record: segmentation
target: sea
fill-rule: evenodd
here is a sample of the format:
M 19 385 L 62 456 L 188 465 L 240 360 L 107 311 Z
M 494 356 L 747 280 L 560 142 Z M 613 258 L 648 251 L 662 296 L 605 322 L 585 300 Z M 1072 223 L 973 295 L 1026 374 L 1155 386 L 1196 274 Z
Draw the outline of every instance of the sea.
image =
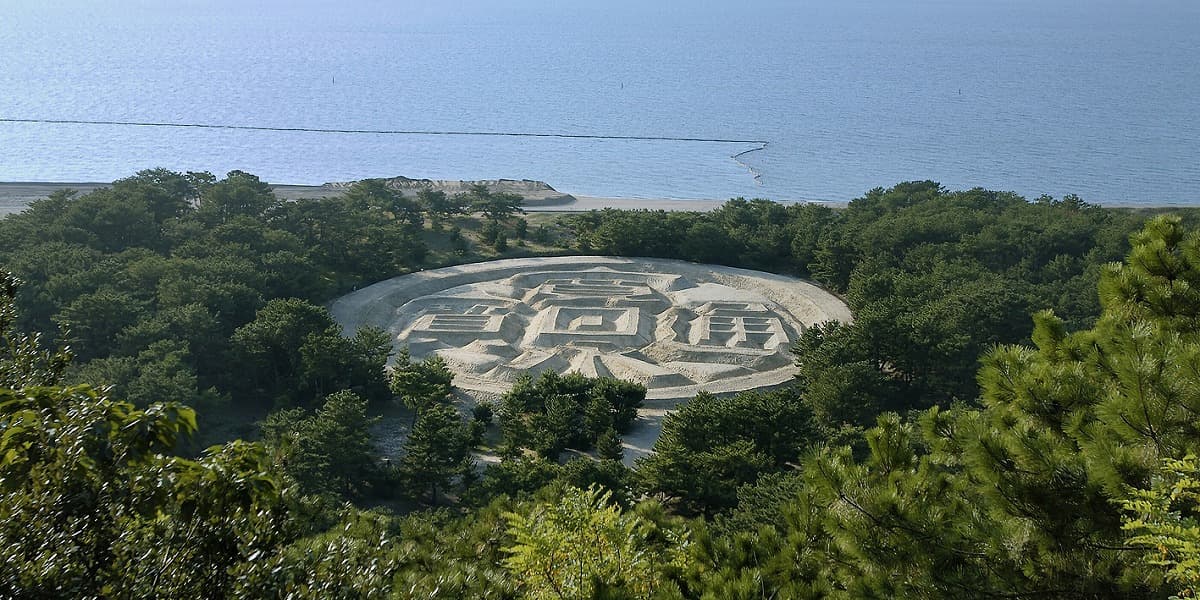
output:
M 1200 204 L 1200 2 L 1193 0 L 500 0 L 0 0 L 0 181 L 111 181 L 145 168 L 250 172 L 276 183 L 308 184 L 390 176 L 449 179 L 538 179 L 568 193 L 601 197 L 845 201 L 902 181 L 932 179 L 951 189 L 984 187 L 1028 196 L 1075 194 L 1099 204 Z M 236 126 L 249 129 L 147 126 L 117 123 Z

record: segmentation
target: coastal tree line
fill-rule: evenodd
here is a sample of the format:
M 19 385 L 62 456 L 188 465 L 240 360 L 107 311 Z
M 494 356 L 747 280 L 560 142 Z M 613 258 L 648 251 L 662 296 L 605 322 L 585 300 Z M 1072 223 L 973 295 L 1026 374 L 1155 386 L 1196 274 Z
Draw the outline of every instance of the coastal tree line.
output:
M 570 375 L 523 379 L 508 395 L 465 416 L 453 407 L 453 379 L 439 360 L 394 356 L 396 368 L 385 374 L 391 344 L 376 330 L 345 337 L 320 304 L 349 289 L 422 266 L 467 258 L 451 251 L 445 225 L 516 227 L 512 214 L 472 218 L 440 211 L 367 182 L 336 198 L 282 204 L 254 176 L 234 171 L 225 177 L 147 171 L 90 195 L 59 194 L 0 222 L 0 265 L 13 272 L 0 293 L 0 549 L 0 595 L 146 597 L 745 598 L 984 597 L 1153 598 L 1194 593 L 1200 574 L 1196 568 L 1196 436 L 1200 243 L 1193 211 L 1167 218 L 1092 206 L 1075 197 L 1034 199 L 984 190 L 948 191 L 929 181 L 870 191 L 843 209 L 738 199 L 706 214 L 606 210 L 563 218 L 554 228 L 560 250 L 706 261 L 810 277 L 847 298 L 856 321 L 808 329 L 794 347 L 800 374 L 794 385 L 776 391 L 697 397 L 667 418 L 654 453 L 626 469 L 618 442 L 645 394 L 636 384 Z M 371 440 L 379 410 L 395 402 L 410 410 L 412 431 L 396 462 L 381 462 Z M 477 473 L 466 458 L 481 443 L 499 451 L 501 462 Z

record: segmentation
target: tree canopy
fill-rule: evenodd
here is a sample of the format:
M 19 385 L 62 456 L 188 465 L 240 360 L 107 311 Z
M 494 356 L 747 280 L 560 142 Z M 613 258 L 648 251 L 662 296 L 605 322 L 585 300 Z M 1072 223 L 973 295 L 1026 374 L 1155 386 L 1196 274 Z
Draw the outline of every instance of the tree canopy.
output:
M 813 277 L 847 297 L 856 321 L 808 328 L 795 344 L 799 378 L 782 389 L 725 396 L 698 395 L 666 418 L 654 454 L 623 467 L 620 440 L 646 398 L 638 384 L 571 374 L 523 378 L 509 394 L 463 418 L 446 364 L 399 355 L 387 377 L 390 335 L 368 328 L 346 337 L 321 304 L 357 285 L 417 267 L 439 238 L 406 210 L 434 217 L 428 204 L 408 205 L 377 181 L 330 200 L 281 202 L 252 174 L 179 174 L 159 169 L 140 173 L 93 194 L 58 193 L 0 222 L 0 262 L 21 277 L 0 278 L 0 597 L 587 598 L 1155 598 L 1196 593 L 1200 376 L 1200 243 L 1196 211 L 1158 217 L 1090 206 L 1075 197 L 1035 200 L 984 190 L 948 191 L 933 182 L 911 182 L 869 192 L 844 209 L 735 199 L 711 214 L 601 211 L 567 217 L 574 250 L 709 260 Z M 470 458 L 476 444 L 501 459 L 479 472 Z M 395 395 L 412 407 L 413 430 L 398 436 L 410 414 L 385 401 Z M 218 445 L 200 442 L 213 421 Z

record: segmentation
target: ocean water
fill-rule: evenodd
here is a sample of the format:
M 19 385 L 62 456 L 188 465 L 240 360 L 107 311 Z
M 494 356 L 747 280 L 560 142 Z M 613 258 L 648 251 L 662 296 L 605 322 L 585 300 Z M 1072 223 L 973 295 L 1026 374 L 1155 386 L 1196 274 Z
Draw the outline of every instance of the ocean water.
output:
M 694 198 L 763 197 L 781 200 L 849 200 L 872 188 L 912 179 L 934 179 L 951 188 L 983 187 L 1015 191 L 1031 197 L 1074 193 L 1097 203 L 1200 204 L 1200 3 L 1193 0 L 637 0 L 468 0 L 444 2 L 384 0 L 0 0 L 0 118 L 170 122 L 335 129 L 492 131 L 609 136 L 695 137 L 770 141 L 765 149 L 731 159 L 756 144 L 670 141 L 321 133 L 0 122 L 0 181 L 108 181 L 153 166 L 221 173 L 237 167 L 279 183 L 318 183 L 378 176 L 541 179 L 568 193 L 604 196 Z

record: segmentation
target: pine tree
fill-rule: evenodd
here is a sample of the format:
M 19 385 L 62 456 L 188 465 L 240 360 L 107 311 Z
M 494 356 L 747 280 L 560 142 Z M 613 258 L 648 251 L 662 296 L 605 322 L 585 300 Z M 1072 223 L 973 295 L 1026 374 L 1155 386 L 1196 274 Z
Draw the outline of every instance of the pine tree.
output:
M 599 437 L 596 446 L 597 454 L 601 459 L 621 461 L 624 455 L 621 439 L 615 429 L 609 428 L 602 433 Z
M 1160 475 L 1154 478 L 1152 488 L 1134 490 L 1131 498 L 1123 502 L 1123 507 L 1131 514 L 1123 527 L 1131 534 L 1128 542 L 1145 548 L 1144 559 L 1151 570 L 1161 570 L 1166 580 L 1173 585 L 1183 587 L 1172 598 L 1194 598 L 1200 588 L 1200 466 L 1195 455 L 1189 455 L 1183 459 L 1164 461 Z
M 833 534 L 826 576 L 855 597 L 967 596 L 1154 597 L 1161 594 L 1163 574 L 1148 568 L 1122 528 L 1121 502 L 1132 487 L 1147 488 L 1161 460 L 1183 457 L 1200 446 L 1200 330 L 1200 237 L 1183 231 L 1177 218 L 1159 217 L 1133 238 L 1133 248 L 1126 263 L 1106 266 L 1099 285 L 1103 314 L 1092 329 L 1067 334 L 1065 324 L 1048 311 L 1035 315 L 1034 347 L 998 347 L 984 357 L 980 373 L 983 409 L 930 410 L 912 424 L 887 415 L 868 434 L 871 455 L 863 462 L 855 461 L 847 449 L 822 449 L 802 463 L 807 491 L 826 509 L 824 529 Z
M 15 301 L 20 281 L 6 271 L 0 271 L 0 388 L 20 389 L 29 386 L 44 386 L 55 385 L 61 382 L 63 373 L 70 364 L 73 357 L 67 348 L 52 350 L 43 349 L 40 336 L 20 332 L 17 327 L 18 315 Z
M 392 393 L 400 398 L 404 405 L 412 411 L 411 423 L 414 427 L 421 412 L 432 405 L 447 402 L 453 391 L 453 373 L 445 362 L 439 355 L 433 354 L 418 362 L 413 362 L 406 347 L 400 351 L 393 366 L 390 384 Z
M 351 392 L 343 391 L 329 396 L 322 407 L 311 416 L 304 417 L 301 409 L 286 410 L 275 414 L 264 423 L 264 435 L 280 455 L 279 461 L 306 493 L 330 492 L 350 496 L 358 495 L 365 485 L 369 484 L 376 471 L 370 429 L 380 418 L 367 416 L 367 402 Z
M 470 432 L 457 411 L 449 405 L 436 404 L 423 411 L 405 443 L 405 453 L 400 462 L 400 470 L 415 490 L 429 490 L 432 502 L 437 504 L 439 490 L 445 491 L 455 479 L 467 473 L 471 469 L 470 454 Z
M 663 570 L 683 568 L 687 563 L 690 543 L 685 533 L 657 525 L 636 512 L 624 512 L 610 502 L 611 494 L 594 486 L 584 490 L 568 486 L 557 502 L 529 507 L 526 511 L 507 513 L 508 531 L 515 543 L 506 549 L 505 566 L 522 585 L 525 597 L 537 600 L 613 597 L 652 598 L 669 584 L 663 574 Z M 655 547 L 651 536 L 667 541 L 666 547 Z

